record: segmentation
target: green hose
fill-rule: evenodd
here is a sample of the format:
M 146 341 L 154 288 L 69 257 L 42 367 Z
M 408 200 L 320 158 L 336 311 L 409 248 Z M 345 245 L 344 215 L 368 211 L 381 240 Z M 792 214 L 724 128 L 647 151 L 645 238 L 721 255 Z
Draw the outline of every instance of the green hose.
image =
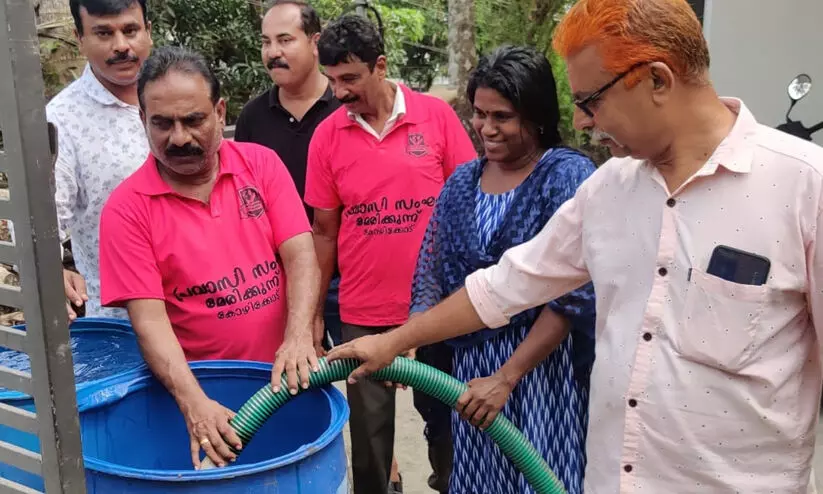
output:
M 567 494 L 563 486 L 534 447 L 516 427 L 502 415 L 498 415 L 486 431 L 502 451 L 515 465 L 538 494 Z M 453 408 L 462 394 L 468 389 L 467 385 L 441 371 L 417 361 L 398 356 L 391 365 L 373 374 L 373 379 L 404 384 L 435 398 Z M 285 374 L 282 375 L 280 392 L 274 393 L 270 385 L 264 386 L 243 405 L 231 421 L 232 426 L 244 444 L 247 444 L 273 413 L 292 397 L 289 393 Z M 350 359 L 337 361 L 330 364 L 322 357 L 319 361 L 319 371 L 310 374 L 310 388 L 320 387 L 346 378 L 359 365 L 358 361 Z

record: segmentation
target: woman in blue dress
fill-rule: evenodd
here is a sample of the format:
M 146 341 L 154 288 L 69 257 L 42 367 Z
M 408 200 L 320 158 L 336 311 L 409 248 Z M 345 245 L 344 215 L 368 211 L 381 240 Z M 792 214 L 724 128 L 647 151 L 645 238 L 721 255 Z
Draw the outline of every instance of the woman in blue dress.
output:
M 533 238 L 596 167 L 581 153 L 562 146 L 558 128 L 560 117 L 552 69 L 545 56 L 529 47 L 502 47 L 480 61 L 468 84 L 468 96 L 474 108 L 473 127 L 484 142 L 484 157 L 459 167 L 442 190 L 420 252 L 413 287 L 411 315 L 426 310 L 463 286 L 466 275 L 496 263 L 507 249 Z M 518 314 L 506 327 L 484 330 L 446 342 L 453 348 L 453 375 L 471 387 L 460 399 L 452 421 L 454 460 L 449 489 L 451 494 L 524 494 L 533 492 L 521 474 L 482 430 L 500 412 L 515 424 L 536 447 L 571 494 L 583 493 L 589 377 L 594 355 L 595 296 L 590 284 L 544 306 Z

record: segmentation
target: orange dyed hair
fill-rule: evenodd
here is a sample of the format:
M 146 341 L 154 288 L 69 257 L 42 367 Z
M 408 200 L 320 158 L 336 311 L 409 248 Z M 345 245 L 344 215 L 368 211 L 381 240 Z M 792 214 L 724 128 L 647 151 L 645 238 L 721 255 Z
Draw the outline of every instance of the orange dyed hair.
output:
M 708 49 L 699 20 L 687 0 L 579 0 L 566 14 L 554 32 L 553 47 L 557 53 L 566 58 L 591 45 L 595 45 L 603 60 L 604 68 L 614 74 L 620 73 L 639 63 L 648 62 L 664 62 L 681 80 L 697 83 L 705 81 L 710 59 Z M 626 84 L 629 88 L 639 81 L 638 75 L 630 74 L 626 79 Z

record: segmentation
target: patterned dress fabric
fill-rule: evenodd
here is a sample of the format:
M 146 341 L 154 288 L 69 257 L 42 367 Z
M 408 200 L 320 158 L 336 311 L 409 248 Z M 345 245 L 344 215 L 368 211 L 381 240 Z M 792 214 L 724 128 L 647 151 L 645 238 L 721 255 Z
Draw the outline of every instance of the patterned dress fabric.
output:
M 72 250 L 77 268 L 86 281 L 89 300 L 86 304 L 86 316 L 128 318 L 125 309 L 101 308 L 98 252 L 99 248 L 99 226 L 101 209 L 112 191 L 127 177 L 139 168 L 149 156 L 149 145 L 137 106 L 130 105 L 118 99 L 99 82 L 88 64 L 82 75 L 53 98 L 46 107 L 47 119 L 58 129 L 58 154 L 55 166 L 56 206 L 61 241 L 71 234 Z
M 483 159 L 459 167 L 444 187 L 429 225 L 420 254 L 413 287 L 412 313 L 426 310 L 461 287 L 466 276 L 475 270 L 495 264 L 505 250 L 532 238 L 564 202 L 573 196 L 577 188 L 595 169 L 588 158 L 570 149 L 559 148 L 546 152 L 529 177 L 518 187 L 504 194 L 486 194 L 480 188 L 480 178 L 485 163 Z M 595 295 L 590 284 L 549 303 L 551 309 L 567 318 L 573 324 L 570 334 L 551 355 L 523 378 L 514 390 L 502 412 L 535 446 L 571 494 L 582 494 L 586 457 L 584 446 L 586 440 L 589 377 L 594 358 Z M 455 456 L 450 488 L 451 494 L 533 494 L 533 489 L 488 436 L 454 414 L 452 418 Z M 514 316 L 508 325 L 497 329 L 488 329 L 448 341 L 454 349 L 454 376 L 464 382 L 494 374 L 512 355 L 527 335 L 543 307 L 538 307 Z

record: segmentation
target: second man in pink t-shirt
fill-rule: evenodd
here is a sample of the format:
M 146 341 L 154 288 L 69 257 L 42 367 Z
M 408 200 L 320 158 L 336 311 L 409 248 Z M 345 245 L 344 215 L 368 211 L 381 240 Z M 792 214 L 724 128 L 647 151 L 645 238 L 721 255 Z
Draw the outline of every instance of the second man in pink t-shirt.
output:
M 434 205 L 444 183 L 458 165 L 476 158 L 474 147 L 454 111 L 447 103 L 388 81 L 383 41 L 375 26 L 364 17 L 345 16 L 327 26 L 318 43 L 319 56 L 335 95 L 344 105 L 319 125 L 309 147 L 305 201 L 314 208 L 315 247 L 322 270 L 322 292 L 327 288 L 337 261 L 341 277 L 339 298 L 343 341 L 383 332 L 406 322 L 409 316 L 411 285 L 419 249 Z M 387 492 L 394 440 L 395 390 L 380 383 L 366 381 L 348 386 L 354 494 L 377 494 Z

